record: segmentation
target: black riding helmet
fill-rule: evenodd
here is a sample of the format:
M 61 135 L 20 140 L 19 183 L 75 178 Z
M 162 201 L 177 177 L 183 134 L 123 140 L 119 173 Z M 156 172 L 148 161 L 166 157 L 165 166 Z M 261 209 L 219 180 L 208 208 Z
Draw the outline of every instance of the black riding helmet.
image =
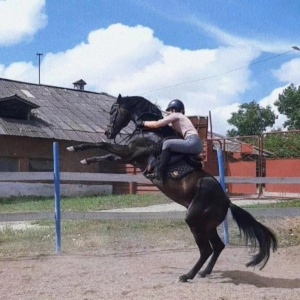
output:
M 182 101 L 177 99 L 175 99 L 173 100 L 169 103 L 167 108 L 166 111 L 171 111 L 169 110 L 175 109 L 176 112 L 182 112 L 183 115 L 185 113 L 185 109 L 184 105 Z

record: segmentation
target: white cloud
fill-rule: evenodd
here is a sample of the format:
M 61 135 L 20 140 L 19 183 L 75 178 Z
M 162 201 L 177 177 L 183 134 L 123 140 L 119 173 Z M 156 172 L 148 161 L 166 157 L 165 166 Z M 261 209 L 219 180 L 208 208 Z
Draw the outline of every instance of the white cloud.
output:
M 281 95 L 283 91 L 288 85 L 285 86 L 276 88 L 270 94 L 259 101 L 259 105 L 265 107 L 269 105 L 274 112 L 278 117 L 276 120 L 274 126 L 272 127 L 276 129 L 279 128 L 283 128 L 282 124 L 286 121 L 286 116 L 282 115 L 279 113 L 277 108 L 274 104 L 274 103 L 278 98 L 280 93 Z
M 166 45 L 160 40 L 155 37 L 151 29 L 143 26 L 130 27 L 120 24 L 115 24 L 106 28 L 93 31 L 89 34 L 87 41 L 83 41 L 75 47 L 64 52 L 43 54 L 41 65 L 41 83 L 67 87 L 72 87 L 72 82 L 83 78 L 87 83 L 87 89 L 99 92 L 105 92 L 116 96 L 120 93 L 124 95 L 141 95 L 164 108 L 170 100 L 178 98 L 184 101 L 187 115 L 198 115 L 207 116 L 211 110 L 213 121 L 213 131 L 225 134 L 230 127 L 227 122 L 232 112 L 237 111 L 241 96 L 255 84 L 250 79 L 250 72 L 247 66 L 259 55 L 256 47 L 227 46 L 214 49 L 185 50 L 175 47 Z M 0 77 L 32 82 L 37 82 L 38 76 L 38 67 L 31 62 L 20 62 L 12 64 L 8 67 L 0 66 Z M 288 69 L 290 78 L 297 75 L 293 65 L 299 61 L 295 60 L 281 68 Z M 261 103 L 265 103 L 274 96 L 273 94 L 263 99 Z M 281 74 L 279 70 L 274 73 Z
M 140 26 L 130 27 L 119 24 L 115 24 L 107 28 L 94 31 L 89 34 L 88 41 L 74 48 L 62 53 L 45 55 L 42 64 L 42 82 L 49 84 L 68 86 L 75 80 L 82 78 L 88 83 L 88 88 L 97 91 L 104 91 L 113 95 L 123 94 L 128 95 L 141 95 L 159 104 L 163 109 L 171 99 L 177 98 L 182 99 L 186 104 L 186 114 L 194 114 L 207 115 L 208 111 L 222 105 L 237 101 L 238 96 L 251 87 L 249 80 L 249 72 L 246 67 L 234 72 L 229 72 L 235 66 L 245 67 L 257 56 L 257 52 L 246 49 L 227 47 L 209 50 L 205 49 L 192 51 L 164 45 L 163 42 L 154 37 L 151 29 Z
M 233 112 L 237 112 L 241 103 L 233 103 L 233 104 L 221 106 L 216 108 L 211 111 L 213 127 L 214 132 L 220 133 L 225 135 L 227 131 L 235 127 L 228 124 L 227 121 L 231 117 Z M 274 103 L 278 98 L 278 97 L 283 91 L 287 86 L 275 88 L 270 94 L 259 101 L 258 102 L 259 105 L 265 108 L 269 105 L 274 113 L 278 116 L 273 127 L 275 129 L 279 128 L 283 128 L 282 125 L 286 119 L 286 117 L 278 112 L 278 110 Z M 267 128 L 267 130 L 271 130 L 273 128 Z
M 237 112 L 239 108 L 240 103 L 231 103 L 233 104 L 217 107 L 211 111 L 212 125 L 213 129 L 212 127 L 213 132 L 221 134 L 226 135 L 226 132 L 234 127 L 228 124 L 227 120 L 231 118 L 232 114 L 232 112 Z
M 35 76 L 34 80 L 32 75 L 36 73 L 36 67 L 30 62 L 28 63 L 22 62 L 11 63 L 6 69 L 5 67 L 0 65 L 0 77 L 9 78 L 30 82 L 37 82 L 36 78 L 38 77 L 36 76 Z
M 259 104 L 264 107 L 270 105 L 272 109 L 278 116 L 278 118 L 275 123 L 274 128 L 283 128 L 282 125 L 287 119 L 285 115 L 281 115 L 278 111 L 274 103 L 278 98 L 280 93 L 281 95 L 286 87 L 287 88 L 292 82 L 296 86 L 300 86 L 300 72 L 299 74 L 300 66 L 300 60 L 298 57 L 297 59 L 293 59 L 287 62 L 282 64 L 279 69 L 273 70 L 273 74 L 280 82 L 285 83 L 285 85 L 277 88 L 272 91 L 269 95 L 259 101 Z
M 199 19 L 192 16 L 188 16 L 187 21 L 190 23 L 204 31 L 208 34 L 215 39 L 219 41 L 223 44 L 233 46 L 231 47 L 250 48 L 256 51 L 279 53 L 285 51 L 291 47 L 290 43 L 281 39 L 279 40 L 274 40 L 268 41 L 265 39 L 262 41 L 258 39 L 245 38 L 244 36 L 233 35 L 211 24 L 200 21 Z
M 300 84 L 300 71 L 299 73 L 300 67 L 300 59 L 298 58 L 297 58 L 283 64 L 282 65 L 278 70 L 274 70 L 273 73 L 276 78 L 280 81 L 284 83 L 292 83 L 296 86 Z
M 45 4 L 45 0 L 2 0 L 0 3 L 0 45 L 9 46 L 18 43 L 23 40 L 27 38 L 31 38 L 37 31 L 45 26 L 47 21 L 47 18 L 43 11 Z
M 191 106 L 190 111 L 200 105 L 203 113 L 212 108 L 221 104 L 234 102 L 237 95 L 242 93 L 250 87 L 248 80 L 249 73 L 246 67 L 236 72 L 227 72 L 237 67 L 247 66 L 257 54 L 253 54 L 251 49 L 243 49 L 231 47 L 226 47 L 209 50 L 204 49 L 192 51 L 164 45 L 163 42 L 154 37 L 151 29 L 142 26 L 130 27 L 115 23 L 107 28 L 94 31 L 89 34 L 87 42 L 83 42 L 75 47 L 64 52 L 46 54 L 42 57 L 41 70 L 42 83 L 57 85 L 68 86 L 75 80 L 82 78 L 88 83 L 90 90 L 103 91 L 116 95 L 120 93 L 131 95 L 136 94 L 142 94 L 151 100 L 160 101 L 165 105 L 171 98 L 181 98 L 187 102 Z M 31 77 L 33 82 L 36 82 L 37 70 L 32 70 L 32 63 L 23 63 L 29 67 L 28 74 L 16 72 L 14 79 L 24 80 L 24 76 Z M 10 71 L 10 76 L 14 75 Z M 155 92 L 147 93 L 154 90 Z

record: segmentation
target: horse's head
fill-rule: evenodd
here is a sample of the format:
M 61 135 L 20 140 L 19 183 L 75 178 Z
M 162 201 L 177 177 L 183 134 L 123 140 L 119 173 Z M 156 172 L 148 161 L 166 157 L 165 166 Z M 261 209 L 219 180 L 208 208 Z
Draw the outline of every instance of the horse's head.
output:
M 110 122 L 105 133 L 108 139 L 114 139 L 121 130 L 126 126 L 127 126 L 131 119 L 131 115 L 130 113 L 123 104 L 122 101 L 123 98 L 119 95 L 116 101 L 112 106 L 110 112 Z
M 157 120 L 162 118 L 162 114 L 159 108 L 146 99 L 139 96 L 123 97 L 119 95 L 115 103 L 112 105 L 110 113 L 110 122 L 105 133 L 108 139 L 114 139 L 121 130 L 132 120 L 135 124 L 138 119 L 147 120 Z

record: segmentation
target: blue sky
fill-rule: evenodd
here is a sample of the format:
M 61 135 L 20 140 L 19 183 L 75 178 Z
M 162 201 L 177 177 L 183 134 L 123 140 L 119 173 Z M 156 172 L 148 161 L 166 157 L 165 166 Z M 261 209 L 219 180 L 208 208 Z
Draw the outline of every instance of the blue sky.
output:
M 0 78 L 38 83 L 38 60 L 36 53 L 41 51 L 41 83 L 71 88 L 73 82 L 82 78 L 87 82 L 86 89 L 98 92 L 104 92 L 114 95 L 141 95 L 164 108 L 171 99 L 178 98 L 185 102 L 187 115 L 207 115 L 211 111 L 214 131 L 225 134 L 230 127 L 227 122 L 232 112 L 237 111 L 239 104 L 256 100 L 261 106 L 272 105 L 286 86 L 292 83 L 300 86 L 300 52 L 292 49 L 294 45 L 300 47 L 300 35 L 299 1 L 259 0 L 248 1 L 236 0 L 206 0 L 168 0 L 164 1 L 148 0 L 75 0 L 0 0 Z M 280 116 L 275 126 L 280 126 L 285 117 Z

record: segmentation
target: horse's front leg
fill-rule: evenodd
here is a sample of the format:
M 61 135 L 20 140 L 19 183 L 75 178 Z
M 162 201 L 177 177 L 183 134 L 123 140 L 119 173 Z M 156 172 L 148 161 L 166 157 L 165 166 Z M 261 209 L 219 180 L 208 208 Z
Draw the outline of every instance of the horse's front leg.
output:
M 120 158 L 124 160 L 124 162 L 130 161 L 131 159 L 134 155 L 134 149 L 133 149 L 127 145 L 120 145 L 103 142 L 99 142 L 101 143 L 89 144 L 84 144 L 67 147 L 67 150 L 72 152 L 73 151 L 80 151 L 90 149 L 100 149 L 105 150 L 110 153 L 120 157 Z
M 84 159 L 80 161 L 81 164 L 88 165 L 92 163 L 104 161 L 113 162 L 123 162 L 121 157 L 118 156 L 113 154 L 108 154 L 103 156 L 97 157 L 93 157 Z
M 104 146 L 102 145 L 106 142 L 98 142 L 100 143 L 88 144 L 81 144 L 73 146 L 71 146 L 67 147 L 67 150 L 71 152 L 78 151 L 82 151 L 91 149 L 95 149 L 99 148 L 100 149 Z

